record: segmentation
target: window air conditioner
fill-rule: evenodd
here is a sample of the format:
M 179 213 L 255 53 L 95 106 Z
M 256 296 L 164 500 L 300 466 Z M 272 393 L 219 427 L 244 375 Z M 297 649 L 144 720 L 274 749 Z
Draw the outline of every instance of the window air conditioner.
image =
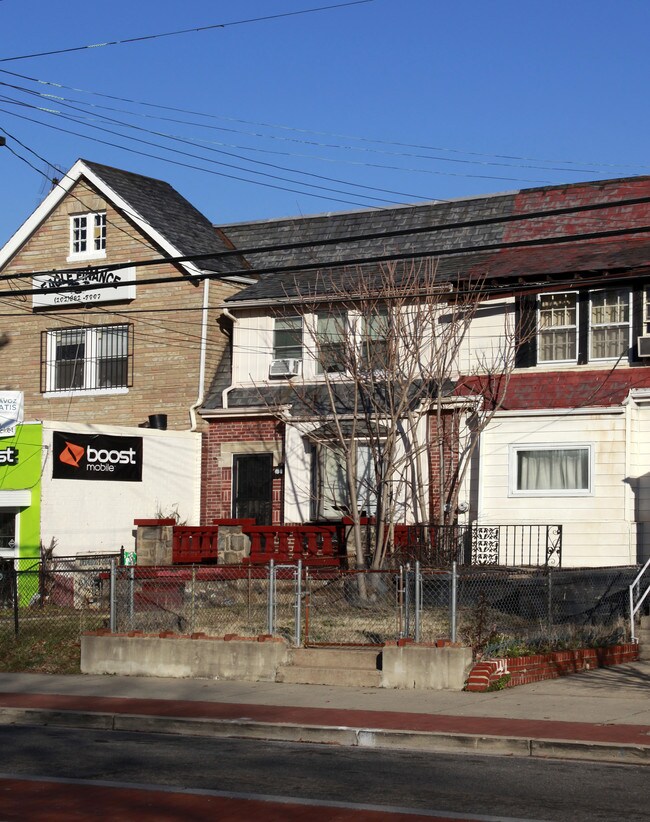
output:
M 645 336 L 639 336 L 637 340 L 637 345 L 639 358 L 646 358 L 650 357 L 650 335 Z
M 270 366 L 269 373 L 269 377 L 290 377 L 299 375 L 300 371 L 300 360 L 296 359 L 278 359 L 272 361 Z

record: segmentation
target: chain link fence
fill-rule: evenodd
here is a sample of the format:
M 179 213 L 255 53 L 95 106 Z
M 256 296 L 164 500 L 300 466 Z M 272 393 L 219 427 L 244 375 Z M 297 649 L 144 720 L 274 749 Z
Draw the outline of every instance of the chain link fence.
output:
M 179 566 L 156 568 L 119 566 L 107 556 L 63 559 L 44 564 L 37 560 L 22 560 L 0 565 L 0 659 L 18 671 L 22 653 L 25 657 L 23 670 L 44 670 L 63 657 L 78 667 L 80 634 L 100 628 L 129 632 L 254 636 L 273 632 L 294 644 L 319 645 L 376 645 L 403 637 L 429 643 L 447 637 L 493 655 L 516 642 L 527 643 L 543 640 L 561 642 L 577 632 L 586 637 L 629 631 L 629 587 L 639 570 L 634 567 L 589 569 L 462 568 L 442 571 L 408 565 L 385 571 L 353 571 L 295 566 Z
M 90 557 L 62 558 L 52 562 L 43 563 L 39 558 L 0 561 L 0 664 L 4 670 L 29 670 L 46 672 L 79 670 L 80 635 L 86 631 L 109 626 L 110 593 L 108 569 L 111 557 Z
M 149 632 L 171 631 L 182 634 L 203 633 L 214 636 L 233 634 L 247 636 L 267 633 L 269 616 L 269 569 L 265 567 L 217 566 L 175 566 L 166 568 L 128 567 L 115 568 L 114 575 L 113 629 L 120 632 L 138 631 Z

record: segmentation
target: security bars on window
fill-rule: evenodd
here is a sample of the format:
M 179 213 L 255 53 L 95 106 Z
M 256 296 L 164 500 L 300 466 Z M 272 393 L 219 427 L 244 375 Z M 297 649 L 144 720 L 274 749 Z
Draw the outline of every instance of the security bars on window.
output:
M 41 392 L 59 392 L 105 390 L 124 388 L 132 386 L 133 326 L 128 324 L 69 328 L 43 332 L 41 344 Z

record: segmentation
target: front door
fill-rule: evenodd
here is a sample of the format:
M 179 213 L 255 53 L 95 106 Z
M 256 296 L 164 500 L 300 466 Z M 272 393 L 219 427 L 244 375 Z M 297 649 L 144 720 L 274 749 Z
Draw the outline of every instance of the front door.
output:
M 233 517 L 238 518 L 254 518 L 258 525 L 272 525 L 272 504 L 273 456 L 269 454 L 233 455 Z

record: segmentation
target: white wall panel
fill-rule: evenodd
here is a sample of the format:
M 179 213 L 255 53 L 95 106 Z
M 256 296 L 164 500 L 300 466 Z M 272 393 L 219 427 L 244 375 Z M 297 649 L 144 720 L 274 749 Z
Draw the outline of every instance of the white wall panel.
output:
M 190 525 L 198 525 L 200 513 L 201 438 L 199 433 L 54 422 L 43 422 L 44 461 L 42 483 L 41 532 L 45 545 L 54 537 L 57 541 L 56 553 L 60 555 L 119 551 L 121 546 L 133 551 L 133 521 L 137 518 L 153 518 L 161 513 L 168 515 L 177 510 L 180 520 Z M 53 462 L 58 456 L 52 452 L 52 430 L 78 434 L 103 434 L 117 436 L 143 437 L 143 465 L 141 482 L 127 482 L 95 480 L 52 479 Z

